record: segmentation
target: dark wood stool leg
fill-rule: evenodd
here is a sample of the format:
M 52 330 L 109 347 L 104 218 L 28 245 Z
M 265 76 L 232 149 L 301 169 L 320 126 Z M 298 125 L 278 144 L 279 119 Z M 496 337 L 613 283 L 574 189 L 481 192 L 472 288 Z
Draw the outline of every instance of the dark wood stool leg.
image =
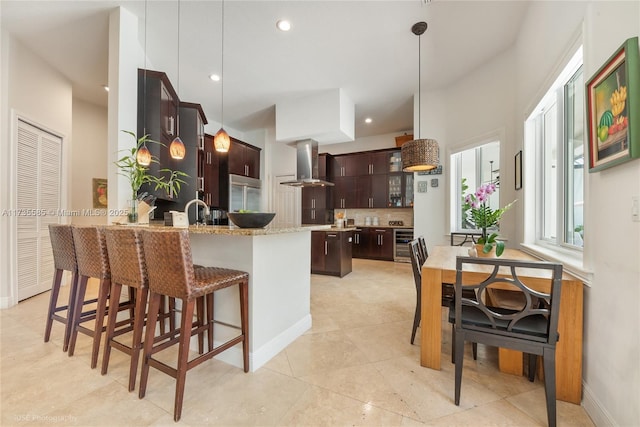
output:
M 107 373 L 110 356 L 112 339 L 114 338 L 114 331 L 118 313 L 117 310 L 109 310 L 107 322 L 105 346 L 103 354 L 101 374 L 104 375 Z M 122 286 L 114 281 L 111 286 L 110 297 L 112 301 L 119 301 L 121 293 Z
M 208 328 L 207 331 L 208 351 L 211 351 L 214 347 L 214 322 L 213 324 L 214 314 L 213 312 L 214 308 L 214 293 L 211 293 L 206 296 L 206 302 L 207 306 L 206 313 L 207 317 L 206 318 Z
M 65 328 L 65 333 L 63 347 L 63 351 L 67 351 L 69 346 L 70 339 L 73 327 L 73 320 L 75 315 L 76 305 L 76 297 L 78 292 L 79 274 L 73 273 L 72 275 L 69 293 L 68 304 L 67 318 Z
M 176 329 L 176 311 L 175 298 L 171 297 L 167 297 L 169 298 L 169 327 L 171 331 L 175 331 Z
M 91 369 L 94 369 L 97 365 L 99 350 L 101 341 L 105 315 L 107 308 L 107 302 L 109 302 L 109 312 L 115 311 L 117 316 L 118 311 L 119 299 L 114 301 L 109 299 L 110 279 L 104 279 L 100 281 L 96 313 L 95 325 L 93 335 L 92 355 L 91 362 Z
M 162 295 L 151 292 L 149 306 L 148 310 L 147 325 L 144 341 L 143 350 L 143 363 L 141 368 L 141 372 L 139 392 L 139 398 L 144 398 L 145 394 L 149 371 L 149 360 L 151 357 L 155 334 L 155 325 L 157 321 Z
M 189 301 L 183 300 L 183 307 L 181 323 L 181 327 L 176 377 L 176 385 L 174 411 L 174 421 L 179 421 L 181 416 L 186 378 L 186 373 L 188 368 L 189 344 L 191 335 L 192 321 L 194 309 L 194 300 Z M 203 300 L 197 299 L 201 302 Z
M 53 280 L 52 285 L 49 304 L 48 313 L 46 322 L 44 338 L 44 342 L 48 342 L 50 338 L 50 335 L 55 314 L 57 306 L 57 302 L 63 274 L 63 270 L 59 269 L 56 269 Z M 67 324 L 69 317 L 67 313 Z
M 161 314 L 159 317 L 160 321 L 159 325 L 160 329 L 160 333 L 162 336 L 165 332 L 165 329 L 166 317 L 171 315 L 171 313 L 167 311 L 167 298 L 169 297 L 162 296 L 159 309 Z
M 205 305 L 205 296 L 196 299 L 196 323 L 198 327 L 204 325 L 205 313 L 204 307 Z M 199 333 L 198 334 L 198 350 L 199 354 L 204 354 L 204 331 Z
M 145 320 L 145 316 L 148 293 L 148 288 L 139 288 L 137 292 L 135 312 L 135 318 L 133 335 L 131 353 L 131 357 L 129 381 L 129 391 L 133 391 L 135 388 L 136 377 L 140 351 L 142 344 L 142 337 Z M 155 330 L 155 323 L 148 326 Z
M 78 327 L 82 314 L 82 309 L 85 296 L 88 279 L 86 276 L 82 276 L 79 280 L 78 284 L 78 288 L 75 296 L 73 317 L 71 322 L 71 327 L 68 351 L 69 357 L 73 356 L 78 332 Z
M 243 353 L 244 371 L 245 373 L 249 371 L 249 333 L 248 304 L 248 281 L 244 281 L 239 284 L 240 298 L 241 324 L 241 331 L 243 335 Z

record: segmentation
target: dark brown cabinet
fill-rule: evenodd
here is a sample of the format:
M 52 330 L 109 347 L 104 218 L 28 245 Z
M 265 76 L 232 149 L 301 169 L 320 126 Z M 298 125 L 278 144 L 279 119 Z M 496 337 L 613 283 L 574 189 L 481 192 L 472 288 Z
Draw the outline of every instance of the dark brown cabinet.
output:
M 317 186 L 313 187 L 302 187 L 302 224 L 329 224 L 333 222 L 333 213 L 332 206 L 333 200 L 332 196 L 333 192 L 333 188 L 324 186 Z
M 356 177 L 337 177 L 333 179 L 334 186 L 333 191 L 334 208 L 338 209 L 353 208 L 358 208 L 357 199 Z
M 389 173 L 389 165 L 390 155 L 388 151 L 383 151 L 381 152 L 377 152 L 361 153 L 353 155 L 353 159 L 355 171 L 355 175 L 377 175 Z
M 353 257 L 358 258 L 385 260 L 393 261 L 394 257 L 393 250 L 394 238 L 393 229 L 389 228 L 379 228 L 363 227 L 354 232 L 353 247 Z
M 149 166 L 149 174 L 156 176 L 161 176 L 160 169 L 167 168 L 172 166 L 168 148 L 175 135 L 177 122 L 178 97 L 165 73 L 149 70 L 138 69 L 138 80 L 137 133 L 138 137 L 148 134 L 150 139 L 162 144 L 150 143 L 147 147 L 156 161 Z M 156 190 L 154 185 L 145 184 L 141 187 L 140 192 L 147 192 L 161 200 L 172 201 L 174 195 L 168 195 L 161 189 Z
M 169 169 L 182 171 L 189 176 L 180 178 L 186 182 L 181 186 L 179 194 L 172 200 L 182 206 L 194 198 L 200 198 L 203 188 L 203 177 L 199 167 L 200 155 L 200 151 L 204 144 L 204 126 L 207 122 L 203 110 L 199 104 L 181 102 L 179 106 L 178 127 L 178 135 L 185 146 L 186 151 L 184 159 L 175 159 L 169 158 Z M 196 223 L 195 208 L 190 210 L 189 215 L 190 223 Z
M 365 175 L 356 177 L 355 185 L 356 189 L 356 203 L 358 208 L 386 208 L 388 204 L 388 184 L 387 175 Z
M 352 246 L 353 234 L 349 231 L 313 231 L 311 239 L 311 272 L 315 274 L 321 274 L 332 275 L 342 277 L 352 271 Z
M 203 183 L 202 196 L 202 200 L 209 206 L 216 207 L 220 207 L 220 156 L 213 146 L 213 136 L 205 133 L 204 138 L 204 144 L 202 152 L 202 178 Z
M 233 138 L 231 138 L 231 143 L 228 154 L 229 173 L 244 176 L 260 179 L 260 149 Z
M 414 199 L 414 178 L 413 173 L 408 173 L 398 172 L 396 173 L 392 173 L 388 175 L 388 207 L 396 208 L 407 207 L 413 207 Z

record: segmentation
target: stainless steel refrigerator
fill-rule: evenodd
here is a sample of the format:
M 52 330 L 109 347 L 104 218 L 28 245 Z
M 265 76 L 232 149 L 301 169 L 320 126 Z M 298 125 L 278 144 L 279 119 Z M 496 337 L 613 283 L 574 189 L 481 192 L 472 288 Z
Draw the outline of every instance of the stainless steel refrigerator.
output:
M 230 174 L 229 179 L 230 186 L 229 193 L 230 197 L 229 206 L 229 212 L 233 212 L 241 210 L 247 210 L 257 212 L 261 211 L 261 180 L 253 178 Z

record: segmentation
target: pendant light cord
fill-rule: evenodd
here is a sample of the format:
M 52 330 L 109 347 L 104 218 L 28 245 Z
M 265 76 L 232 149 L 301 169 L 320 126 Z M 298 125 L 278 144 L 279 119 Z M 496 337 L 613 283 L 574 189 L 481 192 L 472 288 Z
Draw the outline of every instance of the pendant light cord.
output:
M 418 73 L 419 91 L 418 96 L 419 94 L 419 100 L 418 111 L 419 115 L 418 120 L 418 140 L 421 136 L 421 35 L 418 36 L 419 44 L 419 61 L 418 68 L 419 72 Z
M 143 83 L 143 136 L 146 135 L 146 108 L 147 100 L 146 96 L 147 90 L 147 0 L 145 0 L 144 7 L 144 17 L 145 21 L 144 34 L 144 60 Z M 146 141 L 145 144 L 146 147 Z
M 180 0 L 177 0 L 177 61 L 177 86 L 178 104 L 176 114 L 176 126 L 175 133 L 177 138 L 179 134 L 179 122 L 180 118 L 179 114 L 180 108 L 179 102 L 180 94 L 180 8 Z
M 221 27 L 221 78 L 222 82 L 221 87 L 221 128 L 223 128 L 224 118 L 224 87 L 225 83 L 224 76 L 224 8 L 225 8 L 224 4 L 224 0 L 222 0 L 222 4 Z

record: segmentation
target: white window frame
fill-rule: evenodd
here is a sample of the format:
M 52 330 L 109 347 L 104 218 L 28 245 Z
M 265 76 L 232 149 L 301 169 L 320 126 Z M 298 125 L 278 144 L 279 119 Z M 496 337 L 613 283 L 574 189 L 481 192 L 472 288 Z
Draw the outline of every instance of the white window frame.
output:
M 454 156 L 465 151 L 478 149 L 485 145 L 493 143 L 497 143 L 499 153 L 498 158 L 501 166 L 503 158 L 503 148 L 502 143 L 504 136 L 504 132 L 493 132 L 493 133 L 483 136 L 459 147 L 451 150 L 449 154 L 450 170 L 450 180 L 451 184 L 450 189 L 450 232 L 477 232 L 477 229 L 461 229 L 462 217 L 461 212 L 462 208 L 460 188 L 459 184 L 462 178 L 460 160 L 454 165 Z M 479 160 L 476 156 L 476 175 L 478 174 Z M 476 190 L 470 184 L 467 193 Z M 496 202 L 502 207 L 501 201 Z M 499 197 L 502 197 L 501 192 L 499 192 Z

